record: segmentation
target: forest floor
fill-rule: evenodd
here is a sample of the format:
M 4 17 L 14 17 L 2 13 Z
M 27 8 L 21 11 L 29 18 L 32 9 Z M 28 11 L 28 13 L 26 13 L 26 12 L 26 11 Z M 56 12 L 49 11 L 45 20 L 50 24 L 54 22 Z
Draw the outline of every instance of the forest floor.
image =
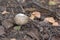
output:
M 52 0 L 54 1 L 50 0 L 0 0 L 0 40 L 60 40 L 60 0 Z M 16 14 L 22 13 L 28 16 L 29 18 L 33 12 L 37 12 L 41 13 L 40 14 L 40 18 L 36 17 L 26 24 L 25 25 L 21 25 L 21 26 L 16 24 L 14 21 L 14 18 Z M 39 15 L 37 15 L 37 13 L 36 14 L 38 17 Z M 44 21 L 45 20 L 47 21 Z

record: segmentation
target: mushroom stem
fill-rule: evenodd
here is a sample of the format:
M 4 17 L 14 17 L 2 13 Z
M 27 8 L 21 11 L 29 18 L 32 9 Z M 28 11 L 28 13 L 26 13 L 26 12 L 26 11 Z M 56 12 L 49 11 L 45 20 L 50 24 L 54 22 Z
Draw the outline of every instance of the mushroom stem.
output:
M 35 16 L 33 15 L 31 15 L 30 18 L 32 20 L 34 20 Z

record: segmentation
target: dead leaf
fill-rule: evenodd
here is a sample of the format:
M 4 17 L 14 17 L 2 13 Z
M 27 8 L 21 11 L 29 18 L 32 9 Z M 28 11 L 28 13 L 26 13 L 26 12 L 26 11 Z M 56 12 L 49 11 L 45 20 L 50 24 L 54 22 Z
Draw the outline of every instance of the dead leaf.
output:
M 3 10 L 2 14 L 6 14 L 10 12 L 4 11 Z

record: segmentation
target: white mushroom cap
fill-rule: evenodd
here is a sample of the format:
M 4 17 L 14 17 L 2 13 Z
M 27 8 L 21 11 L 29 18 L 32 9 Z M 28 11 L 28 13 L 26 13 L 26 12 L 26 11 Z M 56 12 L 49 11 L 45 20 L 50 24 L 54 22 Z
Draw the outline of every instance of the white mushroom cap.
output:
M 24 25 L 24 24 L 28 23 L 29 18 L 27 18 L 29 17 L 24 14 L 20 13 L 16 15 L 14 19 L 16 24 L 20 25 Z

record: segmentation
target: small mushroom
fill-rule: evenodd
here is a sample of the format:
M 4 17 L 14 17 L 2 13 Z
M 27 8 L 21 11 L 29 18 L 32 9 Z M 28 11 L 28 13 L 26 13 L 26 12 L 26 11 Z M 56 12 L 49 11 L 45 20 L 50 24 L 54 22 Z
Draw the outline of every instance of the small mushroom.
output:
M 59 26 L 58 22 L 55 22 L 51 25 L 55 26 Z
M 43 20 L 51 23 L 54 23 L 55 21 L 53 17 L 48 17 Z
M 27 16 L 24 14 L 20 13 L 16 15 L 14 19 L 15 23 L 18 25 L 23 25 L 27 23 L 28 23 L 29 19 L 28 16 Z
M 16 40 L 16 38 L 12 38 L 9 40 Z
M 41 17 L 41 13 L 36 11 L 32 13 L 30 17 L 30 19 L 32 19 L 33 20 L 36 16 L 36 18 L 40 18 Z
M 59 23 L 55 21 L 53 17 L 48 17 L 44 19 L 44 21 L 52 23 L 53 26 L 59 26 Z

